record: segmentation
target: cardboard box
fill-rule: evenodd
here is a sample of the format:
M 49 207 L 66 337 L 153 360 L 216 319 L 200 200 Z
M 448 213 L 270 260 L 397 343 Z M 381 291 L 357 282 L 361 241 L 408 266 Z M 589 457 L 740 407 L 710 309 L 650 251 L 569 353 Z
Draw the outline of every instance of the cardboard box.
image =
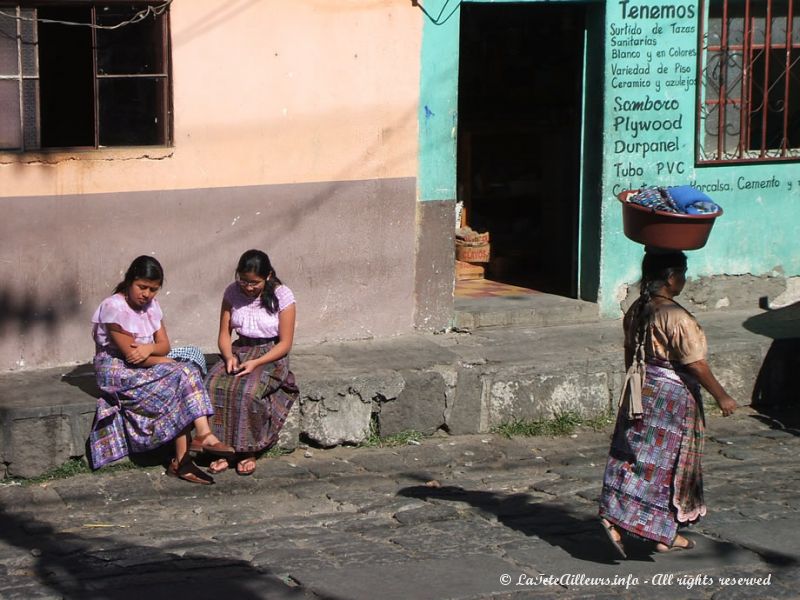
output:
M 487 263 L 490 259 L 490 244 L 486 243 L 469 244 L 465 243 L 460 243 L 457 239 L 456 244 L 456 259 L 460 261 L 472 263 Z
M 484 267 L 456 260 L 456 280 L 459 281 L 476 280 L 484 278 Z

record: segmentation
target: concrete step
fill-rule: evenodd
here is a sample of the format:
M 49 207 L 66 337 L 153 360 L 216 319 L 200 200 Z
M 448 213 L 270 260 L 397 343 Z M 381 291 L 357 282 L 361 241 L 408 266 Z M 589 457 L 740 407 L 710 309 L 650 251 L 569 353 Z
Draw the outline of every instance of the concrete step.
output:
M 541 327 L 595 322 L 600 319 L 598 305 L 594 303 L 554 295 L 539 293 L 514 296 L 501 296 L 478 298 L 462 298 L 456 297 L 454 325 L 456 329 L 465 329 L 472 330 L 485 327 L 531 326 Z
M 393 338 L 299 346 L 292 353 L 292 366 L 302 392 L 281 435 L 280 446 L 293 449 L 301 439 L 324 447 L 362 442 L 376 426 L 382 436 L 412 429 L 429 435 L 440 429 L 455 434 L 483 432 L 510 420 L 550 418 L 565 410 L 591 417 L 614 409 L 624 373 L 621 322 L 596 320 L 588 323 L 548 326 L 479 327 L 470 333 L 410 334 Z M 0 474 L 30 477 L 85 452 L 85 442 L 91 425 L 97 391 L 90 365 L 0 374 Z M 753 311 L 708 312 L 699 316 L 709 339 L 711 367 L 728 390 L 741 404 L 748 404 L 754 395 L 767 402 L 782 401 L 781 393 L 797 364 L 796 347 L 791 340 L 776 340 L 749 331 L 742 324 L 753 321 Z

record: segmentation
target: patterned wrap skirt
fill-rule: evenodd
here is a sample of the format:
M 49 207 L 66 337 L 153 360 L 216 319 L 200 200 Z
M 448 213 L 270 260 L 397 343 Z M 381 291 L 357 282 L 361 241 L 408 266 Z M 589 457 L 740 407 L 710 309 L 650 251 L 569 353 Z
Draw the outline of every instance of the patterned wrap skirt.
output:
M 96 469 L 133 453 L 154 449 L 174 439 L 198 417 L 213 415 L 213 410 L 199 368 L 192 362 L 161 363 L 147 368 L 132 367 L 119 357 L 100 347 L 94 357 L 94 367 L 98 386 L 102 393 L 98 401 L 94 423 L 89 439 L 92 467 Z
M 641 419 L 629 420 L 625 411 L 619 411 L 604 476 L 599 515 L 637 537 L 672 545 L 679 524 L 689 524 L 707 513 L 704 502 L 701 463 L 704 441 L 704 417 L 697 383 L 688 373 L 675 371 L 668 363 L 648 364 L 642 393 L 643 415 Z
M 227 373 L 224 359 L 218 362 L 211 368 L 205 381 L 215 412 L 211 425 L 214 434 L 225 443 L 234 447 L 237 452 L 256 452 L 269 448 L 277 442 L 279 433 L 287 418 L 292 405 L 300 394 L 289 366 L 289 358 L 285 357 L 259 367 L 247 375 L 236 377 Z M 274 340 L 261 344 L 252 344 L 250 340 L 237 339 L 232 346 L 233 353 L 238 359 L 240 364 L 248 360 L 256 359 L 267 353 L 275 344 Z

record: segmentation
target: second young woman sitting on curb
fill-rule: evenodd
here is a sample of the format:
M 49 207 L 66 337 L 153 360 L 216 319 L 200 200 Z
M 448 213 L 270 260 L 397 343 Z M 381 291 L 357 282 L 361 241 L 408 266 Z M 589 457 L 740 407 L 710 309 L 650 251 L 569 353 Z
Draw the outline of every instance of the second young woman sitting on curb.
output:
M 266 254 L 259 250 L 248 250 L 240 258 L 236 268 L 236 281 L 227 286 L 223 297 L 219 327 L 218 344 L 222 359 L 210 371 L 205 381 L 216 413 L 211 422 L 214 433 L 238 452 L 236 470 L 241 476 L 254 473 L 256 453 L 273 446 L 299 392 L 289 365 L 288 354 L 292 347 L 295 327 L 295 300 L 292 291 L 279 280 Z M 220 459 L 211 464 L 210 472 L 218 473 L 228 468 L 228 460 Z M 232 332 L 238 335 L 234 342 Z

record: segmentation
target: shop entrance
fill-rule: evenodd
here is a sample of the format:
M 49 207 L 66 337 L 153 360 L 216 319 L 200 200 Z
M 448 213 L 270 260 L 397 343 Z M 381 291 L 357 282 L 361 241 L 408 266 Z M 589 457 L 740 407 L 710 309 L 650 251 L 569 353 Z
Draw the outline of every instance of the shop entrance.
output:
M 461 7 L 460 60 L 458 92 L 458 195 L 464 206 L 462 224 L 490 235 L 490 261 L 484 264 L 486 279 L 573 298 L 578 297 L 578 244 L 584 51 L 586 11 L 584 4 L 531 2 L 514 4 L 463 3 Z

